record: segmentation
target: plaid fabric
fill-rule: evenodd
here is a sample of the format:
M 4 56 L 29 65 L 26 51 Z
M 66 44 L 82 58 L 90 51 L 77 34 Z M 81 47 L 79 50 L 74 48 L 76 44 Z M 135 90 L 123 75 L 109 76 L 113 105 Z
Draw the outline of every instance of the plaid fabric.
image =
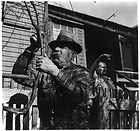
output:
M 87 129 L 87 107 L 88 95 L 91 90 L 91 81 L 88 70 L 85 68 L 78 65 L 72 64 L 70 66 L 62 69 L 59 73 L 57 77 L 44 73 L 42 73 L 42 77 L 40 78 L 40 82 L 38 86 L 38 104 L 40 115 L 40 117 L 44 124 L 43 123 L 42 130 L 45 126 L 49 128 L 44 128 L 47 129 L 78 129 Z M 36 77 L 37 71 L 31 67 L 31 62 L 34 57 L 34 55 L 29 53 L 25 50 L 25 52 L 19 56 L 14 66 L 13 71 L 14 74 L 25 74 L 29 75 L 32 79 L 28 80 L 25 80 L 15 79 L 18 83 L 32 87 L 34 81 Z M 52 119 L 53 117 L 53 123 L 52 121 L 51 123 Z

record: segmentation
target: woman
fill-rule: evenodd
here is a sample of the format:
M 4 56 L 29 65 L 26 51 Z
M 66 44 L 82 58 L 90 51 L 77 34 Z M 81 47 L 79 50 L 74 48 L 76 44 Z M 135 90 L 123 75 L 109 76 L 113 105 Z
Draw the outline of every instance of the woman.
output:
M 115 87 L 110 77 L 108 76 L 107 75 L 107 71 L 108 65 L 110 61 L 110 55 L 106 54 L 101 54 L 96 60 L 91 68 L 91 75 L 94 81 L 93 91 L 94 97 L 92 107 L 90 112 L 91 114 L 89 124 L 90 122 L 90 128 L 95 129 L 108 129 L 109 127 L 109 110 L 111 99 L 111 98 L 115 96 Z

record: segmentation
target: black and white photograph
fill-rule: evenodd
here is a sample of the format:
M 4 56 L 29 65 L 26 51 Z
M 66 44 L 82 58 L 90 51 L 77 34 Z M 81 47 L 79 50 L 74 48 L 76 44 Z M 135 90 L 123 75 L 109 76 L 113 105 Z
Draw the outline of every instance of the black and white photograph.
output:
M 119 130 L 126 129 L 135 129 L 139 130 L 139 85 L 138 80 L 139 76 L 138 67 L 138 7 L 138 0 L 51 0 L 45 1 L 1 1 L 1 47 L 2 51 L 1 56 L 1 77 L 1 93 L 1 129 L 4 130 L 94 130 L 115 129 Z

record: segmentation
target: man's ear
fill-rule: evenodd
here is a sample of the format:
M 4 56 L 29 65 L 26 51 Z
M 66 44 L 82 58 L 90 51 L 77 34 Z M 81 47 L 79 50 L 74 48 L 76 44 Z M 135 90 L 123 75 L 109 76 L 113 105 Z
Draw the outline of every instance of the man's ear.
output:
M 73 59 L 77 56 L 77 53 L 74 51 L 72 51 Z
M 74 62 L 77 55 L 75 51 L 71 51 L 71 60 Z

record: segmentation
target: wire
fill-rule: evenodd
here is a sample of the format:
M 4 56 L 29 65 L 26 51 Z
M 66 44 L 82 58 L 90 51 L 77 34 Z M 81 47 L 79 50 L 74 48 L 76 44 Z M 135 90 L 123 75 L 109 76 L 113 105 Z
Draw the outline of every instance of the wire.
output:
M 2 49 L 4 49 L 8 44 L 14 32 L 16 27 L 14 26 L 13 30 L 12 31 L 10 36 L 5 45 L 2 46 Z M 20 12 L 20 16 L 17 17 L 16 12 L 15 14 L 17 18 L 15 22 L 15 26 L 17 22 L 17 20 L 19 20 L 22 16 L 24 11 L 22 7 L 22 12 Z M 9 7 L 8 6 L 8 8 L 9 8 Z M 13 11 L 13 10 L 12 9 L 12 11 Z
M 69 3 L 71 7 L 72 11 L 74 11 L 71 1 L 69 0 Z
M 30 1 L 30 2 L 34 9 L 36 17 L 37 23 L 38 27 L 39 25 L 38 14 L 35 6 L 33 1 Z
M 116 10 L 111 16 L 106 19 L 106 21 L 107 21 L 113 17 L 116 17 L 118 12 L 118 10 Z
M 4 20 L 6 12 L 6 8 L 7 2 L 3 1 L 2 4 L 2 23 Z

